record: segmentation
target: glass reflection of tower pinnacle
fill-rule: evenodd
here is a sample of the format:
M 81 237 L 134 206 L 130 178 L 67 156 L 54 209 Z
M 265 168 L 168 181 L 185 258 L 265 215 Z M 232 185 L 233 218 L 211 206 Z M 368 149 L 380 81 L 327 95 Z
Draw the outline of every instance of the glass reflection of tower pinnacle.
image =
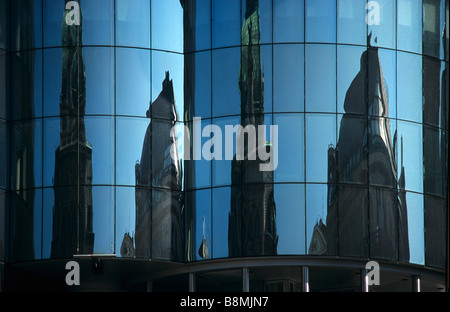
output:
M 70 11 L 65 10 L 63 18 L 62 35 L 63 56 L 62 79 L 60 101 L 60 147 L 56 150 L 54 183 L 55 193 L 55 204 L 53 222 L 53 236 L 51 254 L 51 258 L 70 257 L 76 254 L 88 254 L 93 252 L 94 238 L 92 219 L 92 147 L 86 140 L 84 121 L 84 116 L 86 101 L 86 80 L 82 52 L 82 17 L 80 13 L 81 25 L 67 25 L 66 16 Z

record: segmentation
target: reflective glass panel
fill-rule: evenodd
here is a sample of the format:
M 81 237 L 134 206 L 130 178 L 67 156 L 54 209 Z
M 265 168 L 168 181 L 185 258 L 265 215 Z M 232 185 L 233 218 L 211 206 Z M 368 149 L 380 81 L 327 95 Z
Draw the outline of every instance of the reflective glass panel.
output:
M 367 12 L 365 8 L 366 6 L 366 1 L 354 0 L 337 0 L 337 39 L 338 43 L 366 45 L 367 41 L 367 25 L 365 19 Z
M 337 200 L 336 193 L 337 186 L 332 184 L 306 184 L 306 238 L 307 252 L 311 255 L 337 255 Z
M 401 121 L 397 121 L 398 141 L 398 165 L 397 165 L 399 172 L 399 188 L 419 192 L 423 192 L 423 134 L 422 125 L 414 123 Z
M 92 220 L 88 220 L 87 223 L 92 222 L 94 237 L 94 242 L 93 253 L 98 254 L 110 254 L 114 253 L 114 218 L 115 214 L 114 203 L 114 187 L 106 187 L 98 186 L 96 187 L 92 187 L 92 200 L 88 197 L 84 198 L 87 201 L 91 200 L 91 203 L 87 202 L 82 204 L 92 205 Z
M 53 47 L 62 45 L 62 27 L 64 20 L 65 2 L 59 0 L 56 4 L 54 0 L 43 0 L 43 47 Z
M 449 107 L 447 95 L 448 93 L 448 69 L 446 72 L 446 63 L 427 57 L 423 57 L 423 101 L 423 123 L 443 128 L 448 130 L 448 112 Z
M 152 160 L 143 152 L 150 143 L 150 137 L 146 138 L 146 133 L 150 123 L 148 118 L 117 117 L 116 122 L 116 184 L 121 185 L 136 185 L 136 166 L 146 164 Z
M 194 241 L 192 253 L 193 253 L 193 260 L 212 259 L 212 235 L 211 204 L 211 190 L 207 189 L 193 192 L 190 192 L 192 202 L 192 206 L 195 212 L 194 216 L 195 220 L 194 236 L 193 237 Z
M 116 45 L 121 46 L 130 46 L 135 47 L 150 48 L 150 2 L 145 0 L 133 1 L 132 6 L 130 1 L 123 0 L 119 0 L 115 1 L 116 11 Z
M 211 51 L 199 52 L 185 55 L 186 79 L 188 87 L 185 89 L 187 94 L 187 100 L 190 104 L 185 106 L 190 110 L 187 113 L 188 120 L 192 120 L 194 117 L 209 118 L 211 117 Z
M 174 95 L 174 103 L 176 107 L 177 118 L 178 122 L 184 119 L 184 56 L 181 54 L 171 53 L 156 51 L 152 51 L 152 64 L 151 68 L 152 78 L 152 87 L 151 91 L 152 97 L 152 103 L 157 99 L 161 92 L 171 92 L 168 88 L 167 91 L 163 91 L 163 84 L 167 78 L 171 81 Z
M 33 51 L 17 53 L 11 56 L 11 80 L 12 89 L 11 99 L 14 104 L 11 108 L 12 110 L 13 120 L 27 119 L 42 116 L 42 51 L 38 50 Z
M 368 189 L 366 188 L 344 185 L 339 185 L 338 189 L 339 191 L 337 198 L 339 235 L 338 241 L 339 251 L 339 255 L 344 256 L 352 256 L 367 257 L 369 254 L 369 231 L 367 223 L 368 223 Z
M 444 44 L 442 35 L 445 28 L 445 0 L 423 0 L 423 53 L 426 55 L 433 56 L 444 60 Z
M 366 19 L 368 23 L 368 33 L 371 46 L 394 48 L 396 47 L 396 4 L 397 0 L 378 0 L 376 1 L 372 1 L 368 7 Z
M 401 50 L 414 52 L 418 53 L 422 52 L 422 0 L 397 0 L 397 21 L 398 25 L 397 30 L 397 49 Z
M 259 38 L 259 43 L 272 43 L 272 0 L 242 0 L 242 7 L 241 11 L 242 17 L 242 32 L 241 37 L 243 37 L 250 22 L 250 20 L 253 25 L 257 20 L 259 22 L 257 35 Z M 247 42 L 243 42 L 242 44 L 247 44 Z
M 58 49 L 47 49 L 43 51 L 44 55 L 43 61 L 44 85 L 43 83 L 44 101 L 44 116 L 58 116 L 60 113 L 60 105 L 62 73 L 62 68 L 63 64 L 62 59 L 62 49 L 56 48 Z
M 42 0 L 33 0 L 31 1 L 13 1 L 11 7 L 12 20 L 14 24 L 12 28 L 13 33 L 11 37 L 12 40 L 11 45 L 11 50 L 16 51 L 38 48 L 42 47 Z M 1 20 L 6 22 L 6 17 L 0 16 Z
M 274 196 L 276 208 L 272 208 L 271 214 L 267 217 L 275 219 L 270 221 L 276 221 L 276 235 L 278 236 L 277 247 L 277 254 L 280 255 L 294 254 L 299 255 L 305 254 L 305 233 L 304 229 L 305 221 L 305 186 L 302 184 L 274 184 Z
M 423 148 L 424 156 L 423 154 L 424 174 L 424 192 L 430 194 L 445 197 L 447 193 L 448 167 L 447 148 L 448 150 L 448 135 L 447 131 L 441 130 L 427 126 L 423 126 Z
M 8 49 L 7 44 L 9 40 L 8 38 L 10 33 L 9 28 L 9 1 L 2 0 L 1 2 L 0 0 L 0 29 L 3 31 L 0 31 L 0 49 L 6 50 Z
M 20 190 L 33 188 L 42 186 L 42 124 L 41 120 L 36 120 L 32 121 L 16 122 L 12 125 L 12 132 L 11 163 L 11 188 L 14 190 Z
M 278 152 L 278 166 L 274 172 L 274 182 L 303 182 L 305 178 L 305 173 L 304 138 L 304 114 L 291 114 L 287 115 L 281 114 L 276 114 L 273 118 L 273 125 L 278 126 L 278 150 L 283 152 Z
M 304 112 L 304 45 L 292 45 L 274 45 L 273 49 L 274 59 L 273 69 L 274 73 L 274 78 L 273 82 L 274 88 L 273 94 L 274 98 L 274 112 Z
M 424 195 L 424 225 L 426 233 L 425 238 L 425 265 L 435 267 L 442 269 L 445 269 L 447 256 L 446 255 L 448 246 L 446 236 L 447 231 L 446 230 L 448 217 L 447 216 L 447 204 L 446 200 Z
M 213 219 L 212 223 L 213 249 L 213 258 L 221 258 L 229 256 L 229 250 L 233 250 L 240 246 L 232 245 L 237 242 L 233 239 L 237 233 L 244 231 L 241 224 L 237 224 L 235 221 L 240 219 L 234 218 L 234 214 L 238 211 L 241 204 L 237 197 L 232 197 L 234 193 L 229 187 L 225 187 L 221 188 L 216 188 L 212 190 L 212 199 L 213 207 L 212 211 Z M 233 251 L 230 255 L 233 256 Z
M 273 39 L 274 43 L 287 42 L 304 42 L 304 0 L 273 0 Z
M 187 46 L 185 46 L 185 52 L 189 52 L 202 50 L 211 48 L 211 0 L 195 0 L 184 3 L 185 11 L 190 13 L 189 15 L 185 15 L 185 22 L 187 27 L 185 27 L 185 34 L 188 38 L 187 42 Z
M 136 257 L 135 245 L 136 223 L 137 206 L 136 203 L 138 201 L 137 197 L 140 193 L 133 187 L 116 187 L 115 192 L 116 192 L 115 227 L 115 254 L 119 257 Z
M 239 91 L 240 64 L 241 60 L 240 55 L 240 48 L 230 48 L 228 49 L 220 49 L 212 52 L 212 99 L 213 103 L 212 112 L 214 117 L 237 114 L 241 114 L 241 99 Z
M 305 129 L 306 133 L 306 182 L 329 182 L 329 170 L 328 166 L 329 162 L 329 151 L 330 147 L 334 148 L 336 145 L 336 115 L 332 114 L 306 114 L 306 125 Z
M 0 192 L 10 187 L 9 186 L 10 177 L 9 173 L 10 167 L 9 163 L 9 159 L 10 155 L 5 151 L 8 151 L 10 142 L 9 141 L 10 136 L 9 133 L 9 126 L 4 122 L 0 119 L 0 150 L 2 151 L 0 154 Z
M 151 90 L 150 77 L 150 51 L 137 49 L 116 48 L 116 113 L 119 115 L 124 115 L 145 116 L 150 104 L 150 94 Z M 161 85 L 162 81 L 158 83 Z
M 177 0 L 167 0 L 163 1 L 151 1 L 151 45 L 152 49 L 158 49 L 168 51 L 183 52 L 183 11 L 182 4 Z
M 310 112 L 336 112 L 336 47 L 331 45 L 307 45 L 305 53 L 305 111 Z
M 366 114 L 367 110 L 367 95 L 365 86 L 367 83 L 367 55 L 366 48 L 351 46 L 337 46 L 337 105 L 339 113 L 345 113 Z
M 405 192 L 407 211 L 408 228 L 409 250 L 409 262 L 416 264 L 425 264 L 424 239 L 424 208 L 423 204 L 424 202 L 423 195 L 418 194 L 409 192 Z
M 86 101 L 85 114 L 103 114 L 112 115 L 114 111 L 114 50 L 109 48 L 103 48 L 98 47 L 94 48 L 84 48 L 83 51 L 85 70 L 86 80 Z
M 9 113 L 7 110 L 7 102 L 9 102 L 9 97 L 8 99 L 9 92 L 6 92 L 10 89 L 9 88 L 8 84 L 9 78 L 7 80 L 7 68 L 9 67 L 9 63 L 10 63 L 8 54 L 6 54 L 0 51 L 0 118 L 5 120 L 8 115 L 9 117 Z
M 84 117 L 85 129 L 86 142 L 81 139 L 83 135 L 80 129 L 80 143 L 84 143 L 87 148 L 87 149 L 80 147 L 79 151 L 80 155 L 80 170 L 83 170 L 83 165 L 82 160 L 86 161 L 86 165 L 89 166 L 89 162 L 92 162 L 92 184 L 105 184 L 109 185 L 114 184 L 114 119 L 111 117 Z M 84 184 L 83 179 L 79 183 Z M 91 181 L 86 180 L 86 184 Z
M 9 207 L 9 203 L 7 200 L 8 195 L 9 194 L 0 192 L 0 226 L 2 229 L 6 229 L 6 207 Z M 6 231 L 4 230 L 0 232 L 0 245 L 5 247 L 7 243 L 6 238 Z M 7 257 L 6 253 L 5 248 L 0 248 L 0 260 L 4 261 Z
M 231 0 L 227 1 L 217 0 L 212 0 L 212 48 L 240 45 L 241 33 L 241 18 L 240 14 L 241 6 L 241 0 Z
M 324 42 L 331 43 L 336 42 L 336 1 L 322 0 L 306 0 L 305 8 L 306 7 L 305 17 L 306 21 L 305 41 L 310 42 Z
M 133 203 L 133 206 L 136 205 L 135 214 L 135 224 L 133 228 L 135 232 L 133 237 L 135 246 L 129 252 L 131 251 L 131 256 L 135 255 L 138 258 L 152 258 L 152 242 L 151 238 L 152 224 L 152 207 L 151 202 L 153 198 L 153 194 L 151 189 L 146 187 L 141 187 L 137 188 L 127 189 L 127 192 L 131 198 L 131 202 L 127 204 Z M 126 247 L 121 244 L 121 252 Z M 132 245 L 132 241 L 127 243 L 123 244 Z M 130 245 L 127 249 L 131 248 Z M 132 192 L 132 195 L 129 193 Z
M 401 52 L 397 52 L 397 94 L 398 98 L 397 107 L 397 115 L 399 119 L 408 120 L 418 122 L 422 122 L 422 56 Z
M 44 134 L 43 136 L 44 140 L 43 149 L 43 171 L 44 175 L 43 180 L 43 186 L 53 186 L 55 170 L 55 151 L 59 148 L 60 144 L 60 139 L 61 123 L 60 118 L 45 118 L 44 121 L 43 130 Z M 76 183 L 76 177 L 70 177 L 70 184 Z
M 80 7 L 82 20 L 83 36 L 83 45 L 113 45 L 114 41 L 114 22 L 113 18 L 114 14 L 114 0 L 90 0 L 88 1 L 80 1 Z

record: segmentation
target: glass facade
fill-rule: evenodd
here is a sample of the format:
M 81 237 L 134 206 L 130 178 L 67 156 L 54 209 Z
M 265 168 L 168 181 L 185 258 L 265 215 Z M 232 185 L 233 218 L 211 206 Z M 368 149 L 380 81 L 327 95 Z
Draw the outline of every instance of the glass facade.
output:
M 0 2 L 0 211 L 0 261 L 14 263 L 36 260 L 63 259 L 78 255 L 103 254 L 126 258 L 149 259 L 188 263 L 217 259 L 262 256 L 318 256 L 362 258 L 413 264 L 445 270 L 447 250 L 448 181 L 449 79 L 449 2 L 445 0 L 187 0 L 88 0 L 25 0 Z M 297 289 L 301 283 L 301 274 L 290 284 L 262 282 L 275 272 L 258 269 L 249 274 L 256 290 Z M 197 283 L 199 289 L 208 288 L 206 280 L 229 273 L 214 272 Z M 231 272 L 228 288 L 240 283 L 241 272 Z M 270 158 L 251 157 L 254 133 L 259 154 Z M 274 165 L 274 170 L 262 171 L 263 165 Z M 242 141 L 244 157 L 237 152 Z

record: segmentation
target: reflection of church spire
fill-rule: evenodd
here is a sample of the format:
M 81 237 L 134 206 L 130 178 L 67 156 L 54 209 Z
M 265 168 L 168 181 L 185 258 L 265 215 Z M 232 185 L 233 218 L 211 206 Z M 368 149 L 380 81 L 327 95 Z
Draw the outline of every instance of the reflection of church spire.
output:
M 54 183 L 55 202 L 53 224 L 52 258 L 59 257 L 69 257 L 75 254 L 88 254 L 93 252 L 94 237 L 92 219 L 92 147 L 86 140 L 84 121 L 84 114 L 86 102 L 86 82 L 82 50 L 82 17 L 80 11 L 80 25 L 67 25 L 66 16 L 71 12 L 65 9 L 63 18 L 62 33 L 62 51 L 63 55 L 61 91 L 60 96 L 60 145 L 56 151 Z
M 244 136 L 244 160 L 233 159 L 231 177 L 232 181 L 229 220 L 228 240 L 229 248 L 229 256 L 270 255 L 276 254 L 277 242 L 278 237 L 276 233 L 276 212 L 273 194 L 273 172 L 263 172 L 259 170 L 260 160 L 248 160 L 248 142 L 245 138 L 244 132 L 239 132 L 237 136 Z M 246 0 L 245 18 L 241 34 L 241 60 L 239 76 L 239 86 L 241 97 L 241 127 L 254 126 L 256 131 L 256 142 L 258 142 L 258 126 L 264 125 L 264 82 L 261 63 L 260 42 L 259 0 Z

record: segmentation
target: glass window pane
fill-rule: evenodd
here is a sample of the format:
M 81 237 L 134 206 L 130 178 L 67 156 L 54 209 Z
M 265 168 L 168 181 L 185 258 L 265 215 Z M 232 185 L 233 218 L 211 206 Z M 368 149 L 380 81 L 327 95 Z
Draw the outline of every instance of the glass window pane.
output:
M 239 91 L 240 64 L 241 60 L 240 55 L 240 48 L 231 48 L 227 49 L 214 50 L 212 53 L 212 84 L 213 116 L 216 117 L 237 114 L 241 114 L 241 99 Z
M 0 192 L 0 227 L 4 229 L 7 229 L 6 216 L 6 207 L 9 207 L 9 203 L 8 199 L 9 197 L 7 193 Z M 4 231 L 0 231 L 0 244 L 1 246 L 5 246 L 7 245 L 6 236 L 6 231 L 2 230 Z M 0 251 L 0 260 L 3 261 L 9 257 L 6 253 L 6 248 L 1 248 Z
M 236 215 L 240 210 L 241 202 L 237 197 L 233 197 L 234 191 L 228 187 L 224 187 L 222 188 L 216 188 L 212 190 L 213 216 L 212 227 L 213 244 L 214 245 L 212 258 L 236 257 L 241 255 L 239 248 L 243 242 L 239 240 L 240 233 L 244 230 L 241 224 L 239 222 L 241 217 Z M 231 202 L 233 206 L 229 206 Z
M 186 97 L 189 103 L 186 107 L 190 110 L 186 113 L 188 120 L 193 120 L 194 117 L 207 118 L 211 118 L 211 79 L 207 79 L 211 76 L 211 51 L 206 52 L 201 52 L 185 55 L 185 61 L 186 59 L 185 68 L 186 81 L 189 88 L 185 89 L 187 95 Z
M 397 20 L 398 24 L 397 33 L 397 49 L 402 50 L 409 51 L 418 53 L 422 53 L 422 1 L 418 0 L 397 0 L 397 6 L 398 4 L 397 13 L 398 15 Z
M 44 130 L 43 159 L 43 186 L 54 186 L 55 164 L 56 159 L 55 156 L 56 152 L 59 148 L 61 140 L 60 134 L 61 130 L 61 123 L 60 118 L 45 118 L 44 121 L 43 132 Z M 77 177 L 70 176 L 67 182 L 71 185 L 75 185 Z
M 56 48 L 58 49 L 46 49 L 43 51 L 44 55 L 43 67 L 44 77 L 43 91 L 44 93 L 44 116 L 58 116 L 60 113 L 60 105 L 62 73 L 63 60 L 63 56 L 62 49 Z
M 336 195 L 337 186 L 333 184 L 306 184 L 306 241 L 308 254 L 313 255 L 337 255 L 337 206 Z
M 14 190 L 30 189 L 42 186 L 42 124 L 41 120 L 16 122 L 12 126 L 11 166 L 11 188 Z
M 114 14 L 114 0 L 90 0 L 88 1 L 80 1 L 80 7 L 82 20 L 81 23 L 83 30 L 83 45 L 114 45 L 114 22 L 113 18 Z
M 166 0 L 164 1 L 151 1 L 151 45 L 152 49 L 158 49 L 168 51 L 183 52 L 183 9 L 179 0 Z
M 147 144 L 149 144 L 149 138 L 145 140 L 147 129 L 150 123 L 150 119 L 146 118 L 117 117 L 116 122 L 116 163 L 116 185 L 136 185 L 136 166 L 144 163 L 148 163 L 149 159 L 142 159 L 143 152 Z
M 367 26 L 365 18 L 367 13 L 366 8 L 366 1 L 354 0 L 337 0 L 337 39 L 338 43 L 366 45 L 367 41 Z
M 59 1 L 56 4 L 54 0 L 43 0 L 43 47 L 54 47 L 62 45 L 62 26 L 64 21 L 65 7 L 65 2 Z
M 157 51 L 152 51 L 152 87 L 151 91 L 152 97 L 152 103 L 160 96 L 161 92 L 165 94 L 165 92 L 172 92 L 170 89 L 164 90 L 165 79 L 169 79 L 171 81 L 174 98 L 174 103 L 176 107 L 176 112 L 177 116 L 176 120 L 180 121 L 184 119 L 184 56 L 181 54 L 170 53 Z
M 116 240 L 115 241 L 115 254 L 119 257 L 130 257 L 132 258 L 136 256 L 136 252 L 135 241 L 137 233 L 136 222 L 137 206 L 136 202 L 139 200 L 137 198 L 140 193 L 133 187 L 116 187 L 115 192 L 116 192 L 115 227 Z
M 211 48 L 211 0 L 193 0 L 184 3 L 184 10 L 190 14 L 184 16 L 186 25 L 185 29 L 185 34 L 187 37 L 185 48 L 185 52 L 197 51 Z
M 10 11 L 9 6 L 10 1 L 0 1 L 0 27 L 3 31 L 0 32 L 0 49 L 7 50 L 9 50 L 9 47 L 7 45 L 9 41 L 10 30 L 9 29 L 9 16 L 8 12 Z
M 406 198 L 407 215 L 408 225 L 409 254 L 409 263 L 425 265 L 424 244 L 424 209 L 423 204 L 424 202 L 423 195 L 409 192 L 406 192 L 405 198 Z
M 277 43 L 284 42 L 304 42 L 304 0 L 273 0 L 273 10 L 274 14 L 273 21 L 273 41 Z
M 9 119 L 9 115 L 9 105 L 6 104 L 9 103 L 9 79 L 10 81 L 8 70 L 10 62 L 8 54 L 4 53 L 0 50 L 0 119 L 6 119 L 7 115 Z
M 86 141 L 84 142 L 80 139 L 80 143 L 84 143 L 86 144 L 87 149 L 80 147 L 79 151 L 80 155 L 79 165 L 81 171 L 84 166 L 82 162 L 84 160 L 87 166 L 92 162 L 92 184 L 105 184 L 109 185 L 114 184 L 114 119 L 111 117 L 84 117 L 85 129 L 85 133 Z M 82 131 L 80 131 L 80 137 L 83 137 Z M 84 184 L 83 179 L 79 183 Z M 91 181 L 85 181 L 88 183 Z
M 118 0 L 115 2 L 116 8 L 116 45 L 121 46 L 130 46 L 135 47 L 150 48 L 150 2 L 145 0 L 132 1 L 134 2 L 130 6 L 130 1 L 122 0 Z
M 212 0 L 212 48 L 232 46 L 236 46 L 240 45 L 241 39 L 241 29 L 240 27 L 241 23 L 240 10 L 241 0 L 230 0 L 226 1 L 218 0 Z
M 10 142 L 9 126 L 4 122 L 0 118 L 0 150 L 3 152 L 0 152 L 0 192 L 1 192 L 9 188 L 10 175 L 9 172 L 10 168 L 9 159 L 10 155 L 5 151 L 8 151 Z
M 423 123 L 443 128 L 448 130 L 448 99 L 446 93 L 448 94 L 448 87 L 447 82 L 448 76 L 445 63 L 428 57 L 423 57 L 423 77 L 422 81 L 423 85 Z
M 14 24 L 12 27 L 12 33 L 11 38 L 13 42 L 11 42 L 11 50 L 16 51 L 25 50 L 42 47 L 42 0 L 35 0 L 33 1 L 13 1 L 11 7 L 12 20 Z M 2 16 L 2 21 L 6 20 Z
M 423 126 L 423 149 L 424 153 L 423 157 L 424 171 L 424 192 L 430 194 L 445 197 L 447 193 L 447 179 L 448 175 L 447 172 L 448 166 L 447 149 L 448 135 L 447 131 L 441 130 L 427 126 Z
M 307 42 L 324 42 L 331 43 L 336 42 L 336 1 L 322 0 L 306 0 L 306 10 L 305 14 L 306 24 L 306 30 L 305 34 Z
M 12 88 L 11 101 L 15 104 L 11 106 L 12 114 L 12 119 L 17 120 L 28 119 L 42 116 L 42 51 L 38 50 L 34 51 L 30 51 L 13 54 L 10 59 L 11 61 L 11 80 Z
M 211 190 L 207 189 L 188 193 L 190 200 L 189 200 L 195 212 L 194 216 L 195 224 L 193 229 L 194 236 L 191 238 L 194 240 L 193 245 L 192 254 L 193 260 L 212 259 L 212 235 L 211 204 Z
M 397 165 L 399 172 L 399 188 L 422 193 L 423 191 L 423 144 L 422 125 L 414 123 L 401 121 L 397 122 L 398 137 L 398 165 Z
M 87 115 L 92 114 L 103 114 L 112 115 L 114 111 L 114 50 L 109 48 L 97 48 L 84 48 L 83 51 L 85 70 L 86 82 L 86 103 L 85 112 Z
M 276 235 L 278 236 L 277 249 L 277 255 L 283 255 L 292 254 L 301 255 L 305 254 L 305 233 L 304 229 L 305 223 L 305 186 L 302 184 L 274 184 L 274 196 L 276 208 L 272 208 L 269 217 L 273 218 L 272 222 L 276 221 Z
M 145 116 L 150 104 L 150 51 L 137 49 L 116 48 L 116 113 L 119 115 Z
M 306 182 L 328 182 L 329 178 L 328 167 L 329 161 L 328 157 L 329 153 L 329 148 L 336 146 L 336 115 L 332 114 L 327 115 L 321 114 L 306 114 L 306 125 L 305 129 L 306 133 Z
M 272 0 L 242 0 L 242 7 L 241 11 L 242 17 L 242 31 L 241 35 L 242 39 L 242 44 L 248 44 L 247 40 L 244 38 L 244 33 L 247 32 L 247 28 L 251 22 L 254 26 L 257 20 L 258 27 L 257 38 L 253 37 L 253 43 L 272 43 Z
M 304 153 L 304 114 L 291 114 L 287 115 L 281 114 L 276 114 L 274 117 L 273 124 L 278 127 L 278 150 L 283 152 L 278 153 L 278 166 L 274 173 L 274 182 L 302 182 L 305 180 Z
M 445 0 L 423 0 L 423 53 L 426 55 L 433 56 L 437 58 L 444 59 L 444 50 L 445 38 L 441 37 L 445 28 Z
M 397 52 L 397 78 L 398 102 L 397 113 L 399 119 L 422 122 L 422 56 L 401 52 Z
M 397 0 L 378 0 L 372 2 L 367 11 L 368 29 L 368 33 L 370 37 L 370 45 L 379 47 L 394 48 L 396 47 L 396 4 Z
M 288 45 L 276 45 L 273 47 L 274 61 L 273 67 L 274 75 L 274 81 L 273 79 L 274 89 L 273 93 L 274 97 L 274 112 L 304 112 L 304 45 Z
M 428 266 L 434 267 L 445 270 L 446 264 L 448 243 L 446 244 L 447 240 L 446 236 L 447 230 L 446 231 L 448 218 L 447 205 L 447 201 L 443 199 L 430 196 L 424 196 L 424 225 L 426 233 L 425 238 L 425 264 Z
M 88 223 L 92 222 L 93 233 L 94 237 L 94 244 L 93 253 L 98 254 L 110 254 L 114 253 L 114 210 L 114 187 L 106 187 L 96 186 L 98 187 L 93 187 L 89 190 L 89 187 L 86 187 L 86 191 L 91 191 L 92 193 L 92 200 L 87 195 L 84 199 L 88 202 L 82 204 L 89 206 L 92 205 L 92 220 L 88 220 Z M 83 187 L 80 187 L 80 191 L 83 192 Z M 92 203 L 88 203 L 90 199 Z
M 307 45 L 305 53 L 305 82 L 305 111 L 310 112 L 336 112 L 336 47 L 329 45 Z
M 353 46 L 337 46 L 337 91 L 338 113 L 344 113 L 367 114 L 367 96 L 366 92 L 367 66 L 367 53 L 365 48 Z

